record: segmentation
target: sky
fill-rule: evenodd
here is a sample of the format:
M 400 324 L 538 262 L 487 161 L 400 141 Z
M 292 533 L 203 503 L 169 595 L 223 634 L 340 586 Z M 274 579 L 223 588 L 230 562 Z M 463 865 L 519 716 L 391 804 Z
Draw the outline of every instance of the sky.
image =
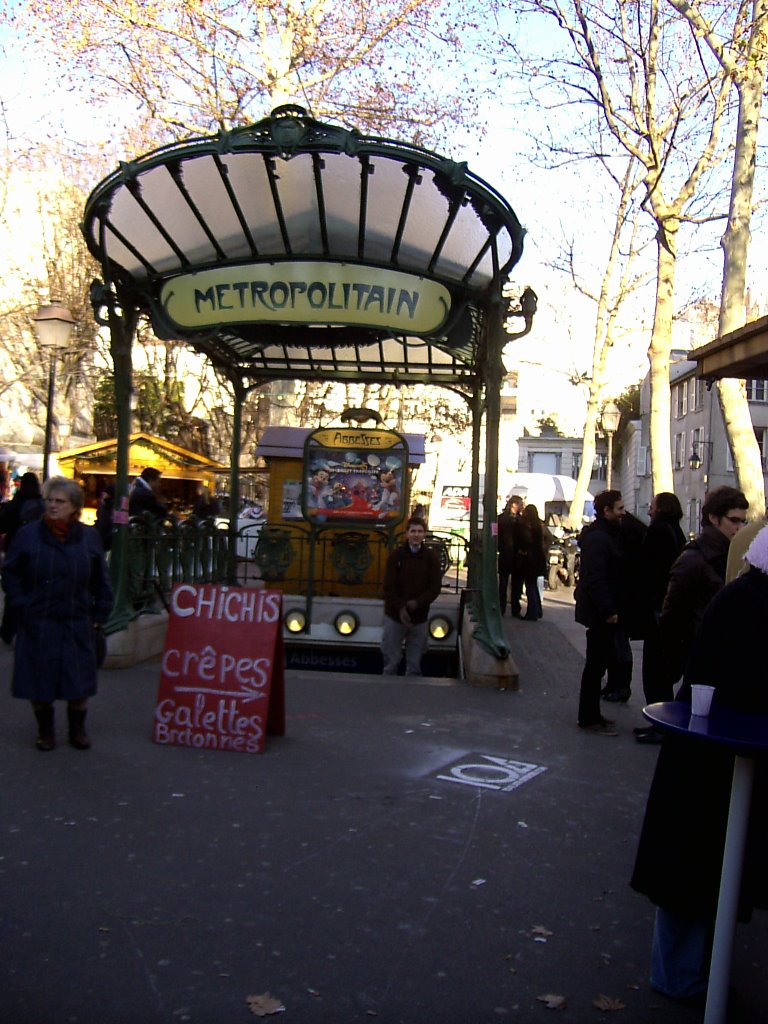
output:
M 534 165 L 536 144 L 527 132 L 529 114 L 507 88 L 503 100 L 478 114 L 491 127 L 481 140 L 457 137 L 455 149 L 443 155 L 468 162 L 470 168 L 506 197 L 528 232 L 523 256 L 512 277 L 520 291 L 529 284 L 539 296 L 539 308 L 531 335 L 506 347 L 505 361 L 510 369 L 518 361 L 542 371 L 537 377 L 543 393 L 568 424 L 568 433 L 582 416 L 584 388 L 574 388 L 568 377 L 591 371 L 594 324 L 594 304 L 576 294 L 563 274 L 551 266 L 564 239 L 575 239 L 582 254 L 592 253 L 594 267 L 599 267 L 599 253 L 605 243 L 599 226 L 610 215 L 601 208 L 591 165 L 574 165 L 558 170 L 543 171 Z M 4 51 L 0 66 L 0 91 L 11 135 L 34 136 L 39 139 L 80 138 L 104 146 L 110 153 L 115 122 L 132 111 L 112 108 L 93 118 L 78 101 L 78 94 L 60 89 L 44 60 L 8 44 L 8 37 L 0 33 L 0 45 Z M 609 390 L 612 398 L 643 377 L 647 369 L 647 348 L 652 315 L 652 295 L 649 291 L 633 312 L 631 329 L 627 330 L 609 358 Z M 681 261 L 681 277 L 695 281 L 697 287 L 718 297 L 723 263 L 717 247 L 717 230 Z M 586 256 L 580 266 L 588 277 L 593 270 Z M 111 156 L 105 160 L 104 175 L 115 166 Z M 551 29 L 541 34 L 542 45 L 549 45 Z

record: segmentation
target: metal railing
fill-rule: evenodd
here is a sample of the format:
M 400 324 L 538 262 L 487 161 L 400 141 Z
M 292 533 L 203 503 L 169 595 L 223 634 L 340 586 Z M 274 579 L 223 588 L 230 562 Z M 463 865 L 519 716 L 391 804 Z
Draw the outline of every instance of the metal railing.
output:
M 135 614 L 157 610 L 167 603 L 173 585 L 183 582 L 199 583 L 230 582 L 241 585 L 278 582 L 283 590 L 294 594 L 343 595 L 373 580 L 382 580 L 389 550 L 386 532 L 359 530 L 318 530 L 313 538 L 304 527 L 251 523 L 238 530 L 234 574 L 230 565 L 228 522 L 221 520 L 197 520 L 194 516 L 182 521 L 158 520 L 147 513 L 130 519 L 127 548 L 129 596 Z M 465 586 L 468 544 L 461 535 L 440 531 L 428 534 L 426 543 L 438 553 L 443 571 L 443 592 L 459 593 Z

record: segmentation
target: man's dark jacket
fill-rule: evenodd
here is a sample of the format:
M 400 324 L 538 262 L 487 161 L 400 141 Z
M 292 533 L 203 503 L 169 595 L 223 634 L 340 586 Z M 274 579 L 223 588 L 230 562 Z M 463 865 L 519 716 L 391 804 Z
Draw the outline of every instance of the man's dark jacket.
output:
M 442 580 L 438 556 L 423 543 L 417 552 L 412 552 L 407 542 L 394 550 L 389 556 L 385 569 L 384 586 L 385 615 L 396 621 L 400 621 L 400 612 L 408 601 L 416 601 L 417 608 L 409 612 L 411 620 L 415 625 L 426 621 L 430 605 L 440 595 Z
M 575 592 L 575 620 L 586 627 L 604 624 L 614 615 L 620 615 L 622 610 L 623 576 L 623 553 L 621 545 L 620 526 L 611 524 L 603 517 L 599 517 L 584 529 L 579 537 L 580 557 L 580 577 Z
M 129 516 L 136 516 L 146 512 L 159 519 L 164 519 L 168 513 L 167 507 L 158 500 L 153 489 L 139 476 L 132 485 L 129 496 Z

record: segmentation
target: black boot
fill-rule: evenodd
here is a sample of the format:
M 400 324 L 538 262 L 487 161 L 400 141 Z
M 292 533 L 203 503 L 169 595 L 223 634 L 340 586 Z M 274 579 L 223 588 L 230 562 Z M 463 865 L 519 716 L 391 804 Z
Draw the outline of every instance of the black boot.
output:
M 79 709 L 68 707 L 69 744 L 77 750 L 85 750 L 90 749 L 91 745 L 90 741 L 85 731 L 85 721 L 87 713 L 87 709 Z
M 38 726 L 38 735 L 36 739 L 36 746 L 39 751 L 52 751 L 55 747 L 54 714 L 54 708 L 52 704 L 36 707 L 34 711 Z

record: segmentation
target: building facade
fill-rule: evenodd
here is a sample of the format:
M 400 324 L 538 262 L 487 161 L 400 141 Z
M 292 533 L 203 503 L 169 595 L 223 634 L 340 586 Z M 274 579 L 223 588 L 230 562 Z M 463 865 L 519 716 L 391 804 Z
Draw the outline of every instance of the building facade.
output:
M 683 507 L 684 517 L 681 525 L 688 534 L 696 534 L 699 529 L 701 507 L 707 492 L 722 485 L 737 486 L 734 463 L 716 390 L 697 377 L 697 362 L 687 359 L 687 353 L 673 353 L 670 374 L 671 405 L 670 430 L 673 466 L 673 488 Z M 626 488 L 624 494 L 629 509 L 645 520 L 652 495 L 650 444 L 650 384 L 647 376 L 641 388 L 641 418 L 639 424 L 632 424 L 634 439 L 622 437 L 622 459 L 618 472 Z M 752 379 L 745 382 L 753 426 L 760 447 L 765 482 L 768 468 L 768 379 Z

